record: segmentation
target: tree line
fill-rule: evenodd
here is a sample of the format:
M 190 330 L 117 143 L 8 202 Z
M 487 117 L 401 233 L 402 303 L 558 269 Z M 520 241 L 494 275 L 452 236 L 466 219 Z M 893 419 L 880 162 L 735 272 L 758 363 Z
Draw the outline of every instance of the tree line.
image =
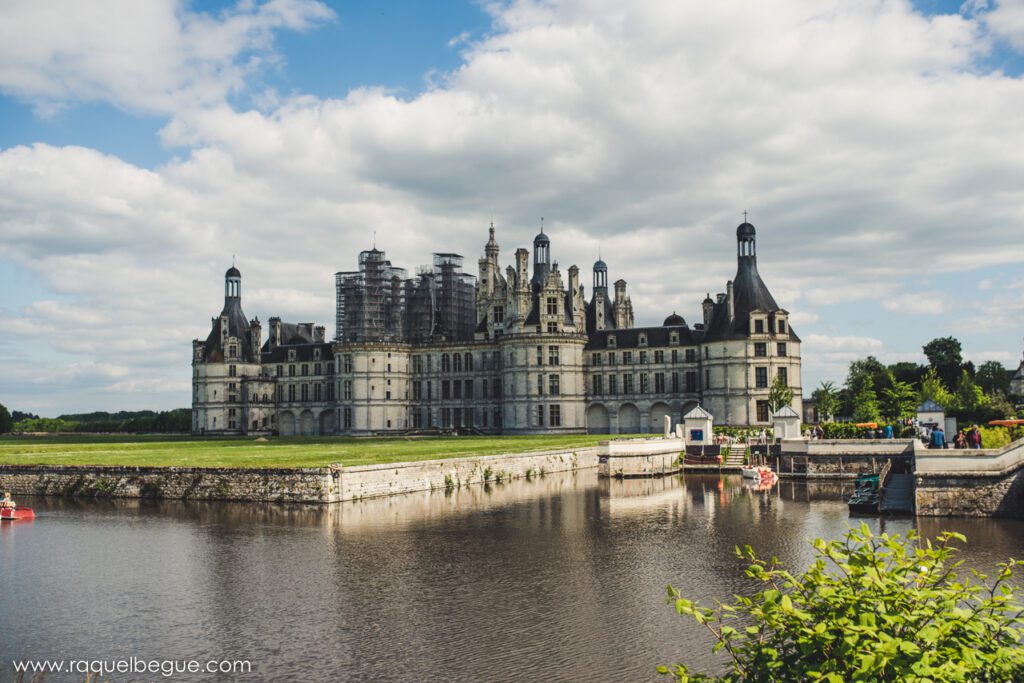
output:
M 1018 413 L 1009 390 L 1012 373 L 997 361 L 988 361 L 976 367 L 972 361 L 963 359 L 961 343 L 952 336 L 933 339 L 922 347 L 928 363 L 900 362 L 886 366 L 873 356 L 851 361 L 845 383 L 840 389 L 832 382 L 822 382 L 810 397 L 816 401 L 819 415 L 823 421 L 831 421 L 839 417 L 851 419 L 855 422 L 896 422 L 914 417 L 918 406 L 929 399 L 934 401 L 959 421 L 982 424 L 998 419 L 1014 419 Z
M 167 411 L 122 411 L 113 413 L 100 411 L 80 414 L 66 414 L 53 418 L 41 417 L 35 414 L 16 411 L 10 411 L 0 403 L 0 433 L 63 432 L 104 433 L 188 433 L 191 429 L 191 410 L 187 408 L 175 409 Z

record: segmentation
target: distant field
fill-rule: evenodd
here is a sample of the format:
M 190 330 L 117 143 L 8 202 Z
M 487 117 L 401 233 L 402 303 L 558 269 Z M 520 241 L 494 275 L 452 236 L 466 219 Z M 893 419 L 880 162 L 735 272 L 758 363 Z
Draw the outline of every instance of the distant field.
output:
M 294 467 L 320 467 L 335 463 L 349 466 L 549 450 L 559 448 L 592 446 L 610 437 L 606 435 L 421 437 L 389 438 L 316 437 L 272 437 L 264 444 L 249 438 L 200 438 L 184 437 L 83 435 L 52 437 L 0 437 L 0 464 L 165 466 L 281 468 Z

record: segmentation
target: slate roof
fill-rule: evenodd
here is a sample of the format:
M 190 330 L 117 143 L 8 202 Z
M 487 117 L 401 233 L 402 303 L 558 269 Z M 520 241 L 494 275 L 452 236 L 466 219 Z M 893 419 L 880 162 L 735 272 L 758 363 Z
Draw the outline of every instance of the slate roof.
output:
M 944 412 L 944 408 L 931 399 L 928 399 L 917 408 L 917 412 Z
M 588 304 L 585 313 L 586 329 L 587 335 L 593 335 L 597 329 L 597 309 L 598 297 L 595 295 Z M 604 306 L 604 318 L 608 326 L 614 323 L 613 316 L 613 307 L 609 298 L 606 294 L 603 298 Z
M 698 404 L 691 410 L 684 415 L 683 414 L 683 419 L 713 419 L 712 415 Z
M 225 300 L 225 306 L 220 315 L 214 319 L 211 331 L 205 343 L 203 361 L 208 362 L 223 362 L 225 357 L 224 350 L 221 345 L 222 333 L 222 319 L 226 314 L 228 327 L 228 337 L 237 337 L 240 345 L 240 362 L 251 363 L 256 361 L 255 353 L 250 343 L 250 325 L 241 307 L 239 298 L 230 297 Z
M 619 349 L 629 349 L 653 347 L 665 347 L 670 345 L 670 332 L 679 332 L 679 346 L 692 345 L 696 343 L 692 330 L 687 327 L 652 327 L 619 329 L 596 331 L 589 335 L 586 350 L 600 350 L 612 348 Z M 639 347 L 639 336 L 641 332 L 648 334 L 646 347 Z M 609 347 L 607 341 L 609 335 L 615 335 L 616 341 L 615 347 Z
M 304 343 L 283 345 L 275 347 L 271 352 L 266 344 L 261 355 L 263 363 L 320 362 L 333 362 L 333 356 L 332 344 L 325 342 L 317 343 Z M 314 359 L 314 349 L 320 349 L 320 359 Z M 289 350 L 295 350 L 295 358 L 289 360 Z

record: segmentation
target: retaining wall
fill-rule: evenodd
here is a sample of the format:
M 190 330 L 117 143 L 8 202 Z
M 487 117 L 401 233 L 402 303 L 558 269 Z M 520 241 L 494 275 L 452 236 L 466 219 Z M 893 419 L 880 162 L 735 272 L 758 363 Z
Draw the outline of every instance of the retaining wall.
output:
M 0 465 L 0 490 L 11 491 L 14 497 L 29 495 L 129 498 L 194 499 L 278 502 L 328 503 L 439 488 L 447 488 L 498 480 L 531 477 L 546 473 L 597 467 L 597 448 L 432 460 L 408 463 L 346 467 L 277 469 L 90 466 L 58 466 Z
M 980 451 L 930 451 L 916 458 L 915 482 L 916 510 L 918 515 L 931 516 L 988 516 L 1024 519 L 1024 440 L 1020 440 L 1003 449 Z

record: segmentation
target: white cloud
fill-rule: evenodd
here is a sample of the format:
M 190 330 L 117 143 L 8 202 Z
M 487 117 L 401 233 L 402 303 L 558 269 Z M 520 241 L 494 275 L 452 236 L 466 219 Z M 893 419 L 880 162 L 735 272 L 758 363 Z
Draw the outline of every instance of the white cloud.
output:
M 243 89 L 248 74 L 275 59 L 270 50 L 275 29 L 305 30 L 334 16 L 330 9 L 316 0 L 271 0 L 260 4 L 246 0 L 215 15 L 190 11 L 182 0 L 91 0 L 85 3 L 72 0 L 6 0 L 0 7 L 0 91 L 34 102 L 41 111 L 51 111 L 69 102 L 107 101 L 130 109 L 164 113 L 221 102 L 229 94 Z
M 926 291 L 924 292 L 911 292 L 885 297 L 881 302 L 882 307 L 886 310 L 893 312 L 920 315 L 942 315 L 948 313 L 950 309 L 949 295 L 940 291 Z
M 1 324 L 24 341 L 40 330 L 61 354 L 94 361 L 114 352 L 142 378 L 119 379 L 127 397 L 154 386 L 168 405 L 185 404 L 188 394 L 174 389 L 187 374 L 188 340 L 207 334 L 209 317 L 218 311 L 222 272 L 237 253 L 247 314 L 332 323 L 333 272 L 354 268 L 356 253 L 376 240 L 395 263 L 413 269 L 437 250 L 461 251 L 472 271 L 493 215 L 506 261 L 532 238 L 543 215 L 562 269 L 577 263 L 587 287 L 599 247 L 615 278 L 629 280 L 639 323 L 658 322 L 672 310 L 697 323 L 704 292 L 719 292 L 735 271 L 733 230 L 745 207 L 758 227 L 760 272 L 797 325 L 817 326 L 822 306 L 882 301 L 893 311 L 911 311 L 919 301 L 906 284 L 928 276 L 938 293 L 942 273 L 1024 260 L 1020 110 L 1024 110 L 1023 81 L 984 69 L 994 11 L 925 18 L 904 2 L 811 1 L 625 4 L 608 0 L 521 1 L 495 5 L 492 34 L 461 46 L 466 62 L 418 96 L 404 99 L 372 85 L 329 99 L 245 90 L 252 57 L 273 61 L 273 31 L 307 29 L 331 15 L 321 4 L 295 0 L 238 5 L 217 16 L 199 15 L 176 3 L 130 3 L 106 23 L 93 3 L 68 5 L 59 21 L 48 21 L 47 3 L 12 2 L 0 8 L 0 88 L 46 107 L 97 100 L 169 116 L 160 140 L 183 154 L 159 168 L 143 169 L 94 150 L 39 144 L 0 151 L 0 256 L 31 271 L 56 295 L 3 313 Z M 807 368 L 886 350 L 884 342 L 841 320 L 834 335 L 804 334 Z M 240 111 L 227 100 L 230 93 L 248 93 L 264 110 Z M 1013 325 L 1014 308 L 989 318 Z

